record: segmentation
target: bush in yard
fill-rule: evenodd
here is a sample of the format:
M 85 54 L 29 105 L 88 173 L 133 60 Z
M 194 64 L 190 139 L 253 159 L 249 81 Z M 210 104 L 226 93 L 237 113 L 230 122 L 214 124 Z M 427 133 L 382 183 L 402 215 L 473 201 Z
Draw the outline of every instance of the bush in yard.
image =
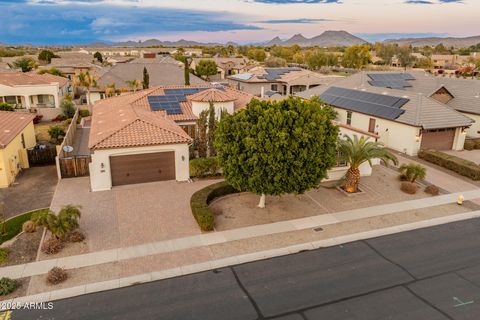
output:
M 439 195 L 439 188 L 437 186 L 433 185 L 430 185 L 426 187 L 424 191 L 426 193 L 434 196 Z
M 65 269 L 58 267 L 54 267 L 48 272 L 47 277 L 47 282 L 50 284 L 55 285 L 65 281 L 68 277 L 68 274 Z
M 0 111 L 13 111 L 15 110 L 14 106 L 8 103 L 0 103 Z
M 471 140 L 465 140 L 464 147 L 465 150 L 469 150 L 469 151 L 474 149 L 475 147 L 475 142 Z
M 217 174 L 220 168 L 217 157 L 211 157 L 209 158 L 199 158 L 190 160 L 190 175 L 193 177 L 202 177 L 213 176 Z
M 89 110 L 85 109 L 80 109 L 79 112 L 79 116 L 83 118 L 83 117 L 87 117 L 91 115 L 90 114 Z
M 24 222 L 22 226 L 22 231 L 26 233 L 32 233 L 36 231 L 36 226 L 34 222 L 30 220 L 25 222 Z
M 82 232 L 78 231 L 71 231 L 73 232 L 69 232 L 66 236 L 66 241 L 71 242 L 81 242 L 85 240 L 85 236 Z
M 210 208 L 209 209 L 209 204 L 216 198 L 226 195 L 239 192 L 231 186 L 225 182 L 220 182 L 204 188 L 194 193 L 191 198 L 190 203 L 193 215 L 196 220 L 202 231 L 212 231 L 214 228 L 214 215 Z
M 17 289 L 17 282 L 14 280 L 6 277 L 2 277 L 0 280 L 0 296 L 5 296 L 13 292 Z
M 461 175 L 468 177 L 473 180 L 480 180 L 480 166 L 473 162 L 451 155 L 444 153 L 440 151 L 430 150 L 421 150 L 418 154 L 419 158 L 456 172 Z
M 293 97 L 277 102 L 253 100 L 245 108 L 231 115 L 226 115 L 220 120 L 215 136 L 215 146 L 218 158 L 226 180 L 231 186 L 240 191 L 249 191 L 261 196 L 258 207 L 263 208 L 265 204 L 265 195 L 301 194 L 310 189 L 318 186 L 322 179 L 326 178 L 328 170 L 336 164 L 338 128 L 332 122 L 335 118 L 334 110 L 317 99 L 303 100 Z
M 70 232 L 76 229 L 79 225 L 78 220 L 81 215 L 80 208 L 79 206 L 67 205 L 62 208 L 57 215 L 49 211 L 44 212 L 40 214 L 32 216 L 32 220 L 36 225 L 40 225 L 46 227 L 52 234 L 55 238 L 60 239 L 64 239 L 65 235 Z
M 418 186 L 414 183 L 406 181 L 401 183 L 401 190 L 406 193 L 410 194 L 414 194 L 417 192 Z
M 39 115 L 37 114 L 33 120 L 33 123 L 36 124 L 40 123 L 41 119 L 42 121 L 43 115 Z
M 65 136 L 65 129 L 63 126 L 55 125 L 53 126 L 52 126 L 48 129 L 48 133 L 52 140 L 59 143 L 60 137 Z
M 476 140 L 475 141 L 475 147 L 473 148 L 477 149 L 480 149 L 480 139 Z
M 412 163 L 408 163 L 410 164 L 402 164 L 399 169 L 400 173 L 400 179 L 404 181 L 414 182 L 419 179 L 420 180 L 421 180 L 425 179 L 426 175 L 426 168 L 418 164 Z
M 59 239 L 53 237 L 43 242 L 41 250 L 46 254 L 55 254 L 61 251 L 62 248 L 63 250 L 64 245 L 62 241 Z
M 9 252 L 8 251 L 8 250 L 4 248 L 0 248 L 0 264 L 1 264 L 7 261 Z
M 63 116 L 68 119 L 68 118 L 72 118 L 75 114 L 76 110 L 75 109 L 75 105 L 72 100 L 68 99 L 64 99 L 61 104 L 60 106 L 62 111 Z

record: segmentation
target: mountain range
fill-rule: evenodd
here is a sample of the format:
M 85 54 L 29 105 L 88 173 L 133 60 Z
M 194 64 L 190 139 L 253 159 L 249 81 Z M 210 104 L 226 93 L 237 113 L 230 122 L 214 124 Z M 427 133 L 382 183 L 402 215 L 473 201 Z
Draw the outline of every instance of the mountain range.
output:
M 400 46 L 410 46 L 416 47 L 431 46 L 435 46 L 441 44 L 448 48 L 451 47 L 459 48 L 463 47 L 467 47 L 475 45 L 480 44 L 480 36 L 473 36 L 471 37 L 437 37 L 415 38 L 391 39 L 383 41 L 386 43 L 394 43 Z
M 276 37 L 263 45 L 265 46 L 271 46 L 275 45 L 284 46 L 298 45 L 304 47 L 314 46 L 325 47 L 337 47 L 357 45 L 368 43 L 366 41 L 345 31 L 331 31 L 326 31 L 319 35 L 312 38 L 307 38 L 300 34 L 296 34 L 290 38 L 286 40 L 282 41 L 279 37 Z

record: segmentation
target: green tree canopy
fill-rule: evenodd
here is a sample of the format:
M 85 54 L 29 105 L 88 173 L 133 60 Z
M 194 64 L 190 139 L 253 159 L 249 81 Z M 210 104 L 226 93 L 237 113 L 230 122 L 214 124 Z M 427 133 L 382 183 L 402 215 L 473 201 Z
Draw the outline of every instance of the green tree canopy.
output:
M 266 53 L 264 49 L 262 48 L 252 48 L 248 50 L 247 55 L 248 58 L 251 59 L 255 60 L 259 62 L 264 62 L 266 58 Z
M 367 65 L 371 61 L 370 48 L 368 45 L 355 45 L 346 49 L 342 58 L 342 66 L 349 68 L 360 69 Z
M 271 56 L 272 57 L 268 57 L 265 61 L 265 66 L 273 68 L 278 67 L 286 67 L 287 65 L 287 61 L 283 58 Z
M 13 62 L 13 66 L 16 68 L 21 69 L 22 72 L 28 72 L 32 70 L 37 67 L 38 64 L 37 63 L 34 59 L 26 57 L 23 57 L 18 59 Z
M 302 193 L 317 186 L 327 176 L 327 172 L 336 162 L 336 144 L 338 129 L 332 122 L 335 117 L 335 112 L 316 98 L 306 101 L 291 97 L 279 102 L 252 100 L 246 108 L 232 115 L 225 115 L 219 123 L 215 135 L 215 145 L 218 157 L 226 179 L 233 187 L 239 190 L 252 192 L 262 195 L 259 206 L 263 208 L 265 195 L 279 195 L 287 193 Z
M 200 76 L 205 77 L 208 81 L 210 76 L 217 74 L 218 70 L 216 63 L 212 60 L 208 60 L 204 59 L 199 61 L 195 68 L 195 73 Z
M 65 77 L 65 75 L 58 69 L 54 67 L 47 69 L 42 69 L 37 72 L 39 74 L 49 74 L 57 76 Z
M 307 52 L 306 57 L 306 61 L 305 61 L 309 68 L 313 70 L 317 70 L 325 66 L 334 66 L 338 65 L 338 59 L 336 55 L 335 54 L 322 52 L 321 50 L 313 50 L 315 51 Z
M 149 75 L 148 71 L 146 67 L 144 67 L 143 72 L 143 81 L 142 83 L 143 89 L 148 89 L 149 87 Z
M 51 63 L 52 58 L 56 58 L 60 57 L 53 52 L 54 51 L 48 50 L 43 50 L 39 53 L 38 58 L 38 60 L 48 63 Z
M 103 57 L 101 53 L 97 51 L 97 52 L 94 53 L 94 60 L 95 58 L 98 62 L 103 63 L 104 59 L 103 61 Z

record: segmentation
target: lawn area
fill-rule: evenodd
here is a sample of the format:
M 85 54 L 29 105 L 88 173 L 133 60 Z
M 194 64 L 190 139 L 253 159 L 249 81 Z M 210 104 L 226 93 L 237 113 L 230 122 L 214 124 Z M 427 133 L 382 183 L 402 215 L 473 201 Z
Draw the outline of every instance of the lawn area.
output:
M 4 222 L 5 223 L 0 224 L 0 231 L 4 231 L 0 236 L 0 244 L 11 239 L 21 232 L 23 223 L 31 219 L 32 214 L 37 212 L 48 211 L 48 208 L 44 208 L 28 212 L 22 214 L 9 219 Z

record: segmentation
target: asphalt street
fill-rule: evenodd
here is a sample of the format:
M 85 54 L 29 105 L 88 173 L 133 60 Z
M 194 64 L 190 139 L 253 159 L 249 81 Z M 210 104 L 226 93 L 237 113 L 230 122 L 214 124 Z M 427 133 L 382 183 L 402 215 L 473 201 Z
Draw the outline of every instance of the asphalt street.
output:
M 114 319 L 237 320 L 271 319 L 284 320 L 413 320 L 480 319 L 480 218 L 464 221 L 321 249 L 175 278 L 104 292 L 86 295 L 54 302 L 53 310 L 15 310 L 11 319 L 71 320 Z

